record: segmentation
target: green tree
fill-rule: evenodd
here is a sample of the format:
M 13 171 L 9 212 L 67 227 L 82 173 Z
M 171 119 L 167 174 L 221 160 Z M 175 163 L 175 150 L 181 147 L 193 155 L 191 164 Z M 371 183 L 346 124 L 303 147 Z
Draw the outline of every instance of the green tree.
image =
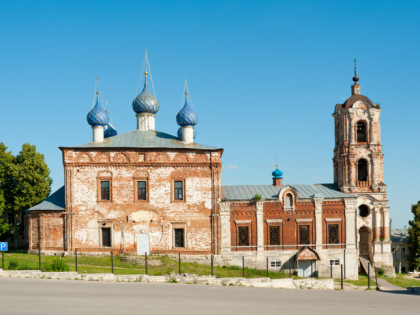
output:
M 409 221 L 408 236 L 408 253 L 407 258 L 409 265 L 409 269 L 412 270 L 416 269 L 420 269 L 420 200 L 418 203 L 413 205 L 411 210 L 414 216 L 414 219 Z
M 0 239 L 3 239 L 9 230 L 10 228 L 7 222 L 6 217 L 7 213 L 6 208 L 7 203 L 5 197 L 10 195 L 10 185 L 12 181 L 13 166 L 13 162 L 14 158 L 11 152 L 6 150 L 8 149 L 2 141 L 0 144 Z
M 49 195 L 52 182 L 50 175 L 50 171 L 44 159 L 44 155 L 36 151 L 36 145 L 23 144 L 22 149 L 18 155 L 14 159 L 13 183 L 11 189 L 11 194 L 13 198 L 11 205 L 12 209 L 8 209 L 13 213 L 14 217 L 12 231 L 14 236 L 15 244 L 17 244 L 20 235 L 22 238 L 23 226 L 23 211 L 39 203 Z

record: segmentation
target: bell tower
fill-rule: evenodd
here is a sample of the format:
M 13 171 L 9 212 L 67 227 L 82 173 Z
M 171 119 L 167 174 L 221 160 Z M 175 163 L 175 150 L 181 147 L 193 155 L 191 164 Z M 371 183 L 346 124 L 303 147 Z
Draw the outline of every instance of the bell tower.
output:
M 383 158 L 380 127 L 380 117 L 381 109 L 379 105 L 374 103 L 367 97 L 360 94 L 361 88 L 356 70 L 356 61 L 355 59 L 353 83 L 351 87 L 351 96 L 342 104 L 336 104 L 334 114 L 335 143 L 333 160 L 334 172 L 334 182 L 342 192 L 357 196 L 354 207 L 355 216 L 356 237 L 355 241 L 359 256 L 363 259 L 368 259 L 377 266 L 392 266 L 392 258 L 389 234 L 389 209 L 387 205 L 386 186 L 383 179 Z
M 337 104 L 333 115 L 335 124 L 335 143 L 333 163 L 334 165 L 334 181 L 343 192 L 350 193 L 386 193 L 386 186 L 383 182 L 383 159 L 380 128 L 380 114 L 381 110 L 379 105 L 375 104 L 367 97 L 360 94 L 359 78 L 356 72 L 356 64 L 355 66 L 355 74 L 353 78 L 354 83 L 351 87 L 351 96 L 342 104 Z

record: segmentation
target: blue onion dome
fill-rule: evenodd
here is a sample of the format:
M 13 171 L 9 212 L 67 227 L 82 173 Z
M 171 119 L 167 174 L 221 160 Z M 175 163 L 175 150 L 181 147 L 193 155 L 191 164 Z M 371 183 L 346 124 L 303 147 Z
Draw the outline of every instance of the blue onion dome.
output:
M 105 126 L 104 131 L 104 138 L 108 138 L 114 136 L 118 134 L 117 131 L 114 126 L 110 123 L 109 123 Z
M 177 135 L 179 139 L 182 139 L 182 128 L 179 128 L 177 132 Z M 194 128 L 193 135 L 193 139 L 195 139 L 197 134 L 197 130 L 198 129 Z
M 196 112 L 190 107 L 188 103 L 187 96 L 188 92 L 185 92 L 186 96 L 185 100 L 185 104 L 176 117 L 177 124 L 182 127 L 183 126 L 193 126 L 197 124 L 198 120 L 198 118 Z
M 100 105 L 99 100 L 99 92 L 97 92 L 97 96 L 96 103 L 93 109 L 88 113 L 87 118 L 87 122 L 92 126 L 105 126 L 108 124 L 109 120 L 109 116 L 105 109 Z
M 144 113 L 155 114 L 158 112 L 159 108 L 159 103 L 155 96 L 151 93 L 148 87 L 147 81 L 147 77 L 148 73 L 146 70 L 145 75 L 145 82 L 143 91 L 135 98 L 132 104 L 133 109 L 137 114 Z
M 278 165 L 276 165 L 276 170 L 272 172 L 273 179 L 274 178 L 282 178 L 283 174 L 283 172 L 278 169 Z

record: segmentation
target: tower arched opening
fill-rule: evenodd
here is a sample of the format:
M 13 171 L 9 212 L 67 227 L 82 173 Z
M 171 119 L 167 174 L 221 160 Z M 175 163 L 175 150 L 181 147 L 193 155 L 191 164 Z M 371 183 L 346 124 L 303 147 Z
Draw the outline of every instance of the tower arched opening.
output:
M 358 169 L 357 176 L 357 180 L 360 182 L 364 182 L 368 181 L 368 163 L 366 159 L 360 159 L 357 163 L 357 171 Z
M 367 125 L 365 121 L 358 121 L 356 125 L 356 129 L 357 141 L 358 143 L 363 142 L 367 142 Z

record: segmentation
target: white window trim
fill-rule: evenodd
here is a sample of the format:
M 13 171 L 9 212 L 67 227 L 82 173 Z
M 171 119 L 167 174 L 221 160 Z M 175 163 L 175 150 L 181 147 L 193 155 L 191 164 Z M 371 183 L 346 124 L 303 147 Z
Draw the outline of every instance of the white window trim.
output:
M 325 221 L 328 222 L 339 222 L 343 220 L 340 218 L 326 218 Z
M 281 219 L 266 219 L 266 223 L 282 223 L 283 220 Z
M 300 223 L 303 222 L 311 222 L 314 220 L 310 218 L 308 219 L 296 219 L 296 222 Z
M 251 223 L 251 220 L 235 220 L 234 222 L 237 224 L 246 224 Z

